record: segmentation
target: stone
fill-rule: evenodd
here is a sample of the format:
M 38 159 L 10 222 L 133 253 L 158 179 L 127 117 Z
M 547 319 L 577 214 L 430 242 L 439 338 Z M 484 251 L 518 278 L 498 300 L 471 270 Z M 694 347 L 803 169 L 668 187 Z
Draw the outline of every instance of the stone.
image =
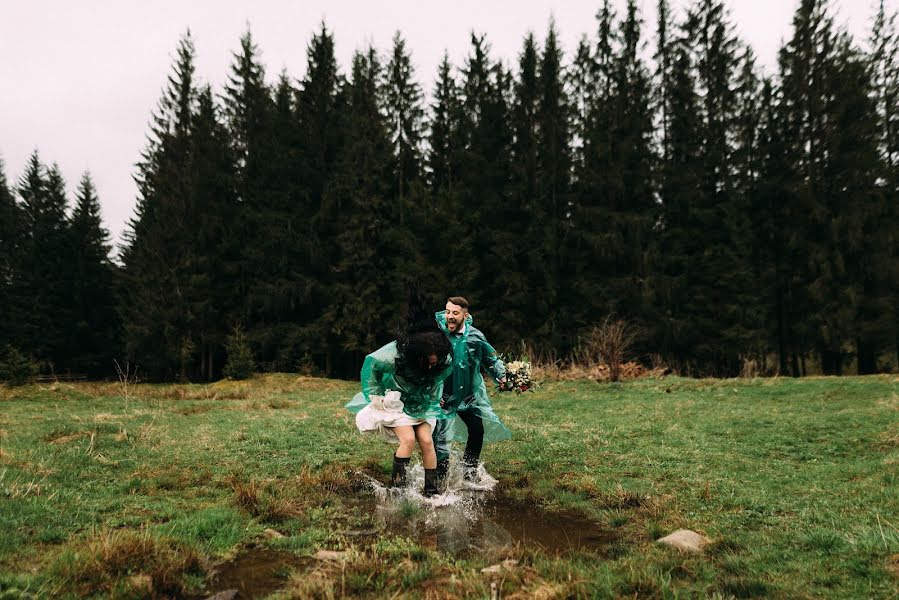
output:
M 499 563 L 495 564 L 485 568 L 481 569 L 481 573 L 490 574 L 494 574 L 499 573 L 504 570 L 512 570 L 518 565 L 518 561 L 514 559 L 507 559 Z
M 271 528 L 266 528 L 263 533 L 266 537 L 270 539 L 276 539 L 285 538 L 284 534 L 281 533 Z
M 347 559 L 348 552 L 344 551 L 340 551 L 320 550 L 312 557 L 318 560 L 327 561 L 341 561 Z
M 153 581 L 151 576 L 146 574 L 136 574 L 129 577 L 129 582 L 132 588 L 147 594 L 151 594 L 153 590 Z
M 698 533 L 691 530 L 680 529 L 667 536 L 660 538 L 657 542 L 677 549 L 683 552 L 692 553 L 701 553 L 703 549 L 709 542 L 707 538 Z
M 238 593 L 238 589 L 231 589 L 222 591 L 215 594 L 205 599 L 207 600 L 234 600 Z

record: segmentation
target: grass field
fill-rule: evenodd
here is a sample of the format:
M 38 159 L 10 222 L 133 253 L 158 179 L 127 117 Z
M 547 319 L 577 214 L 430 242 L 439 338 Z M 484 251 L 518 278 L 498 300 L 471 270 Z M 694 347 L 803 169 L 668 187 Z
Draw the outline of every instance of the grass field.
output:
M 342 405 L 357 388 L 352 383 L 269 374 L 244 383 L 225 381 L 209 385 L 138 385 L 124 391 L 116 384 L 52 384 L 0 390 L 0 597 L 204 597 L 215 590 L 215 574 L 236 557 L 277 556 L 282 562 L 278 598 L 473 597 L 487 598 L 656 597 L 895 598 L 899 584 L 899 382 L 896 377 L 729 380 L 646 379 L 620 384 L 599 384 L 591 381 L 547 383 L 535 394 L 494 396 L 497 411 L 513 431 L 514 440 L 486 447 L 483 457 L 505 501 L 552 514 L 577 514 L 593 523 L 608 543 L 559 555 L 533 544 L 460 557 L 441 552 L 423 538 L 387 526 L 373 515 L 363 473 L 387 480 L 391 449 L 375 439 L 359 437 Z M 702 555 L 681 554 L 654 541 L 680 527 L 698 531 L 712 540 Z M 492 575 L 480 569 L 510 557 L 518 565 Z M 311 557 L 320 550 L 348 551 L 338 560 L 321 562 Z

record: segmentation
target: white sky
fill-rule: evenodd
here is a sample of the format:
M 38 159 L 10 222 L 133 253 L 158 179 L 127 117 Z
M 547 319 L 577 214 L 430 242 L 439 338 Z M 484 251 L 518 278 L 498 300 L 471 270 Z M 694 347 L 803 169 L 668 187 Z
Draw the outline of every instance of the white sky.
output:
M 258 0 L 253 2 L 230 0 L 79 0 L 0 0 L 0 154 L 9 183 L 17 182 L 32 151 L 37 148 L 44 163 L 57 162 L 66 178 L 71 200 L 82 173 L 89 169 L 98 188 L 105 224 L 118 243 L 135 205 L 134 166 L 145 143 L 149 119 L 163 89 L 179 37 L 190 27 L 196 48 L 198 76 L 220 91 L 240 39 L 249 24 L 272 82 L 283 68 L 296 80 L 304 75 L 307 43 L 323 18 L 334 35 L 340 67 L 347 71 L 353 51 L 372 42 L 382 53 L 389 50 L 394 32 L 400 29 L 412 54 L 419 81 L 430 91 L 445 48 L 455 66 L 461 65 L 468 51 L 471 30 L 487 34 L 493 57 L 515 66 L 525 32 L 533 31 L 542 41 L 552 14 L 568 58 L 582 34 L 595 32 L 595 14 L 602 1 L 464 0 L 445 2 L 418 0 L 293 0 Z M 761 64 L 773 72 L 780 41 L 789 36 L 792 15 L 800 0 L 730 0 L 731 14 L 739 35 L 753 47 Z M 858 42 L 866 39 L 877 0 L 833 0 L 838 22 L 846 26 Z M 654 39 L 656 0 L 642 0 L 646 39 Z M 896 10 L 899 0 L 886 0 L 890 10 Z M 686 0 L 671 0 L 677 10 Z M 620 10 L 625 0 L 615 0 Z

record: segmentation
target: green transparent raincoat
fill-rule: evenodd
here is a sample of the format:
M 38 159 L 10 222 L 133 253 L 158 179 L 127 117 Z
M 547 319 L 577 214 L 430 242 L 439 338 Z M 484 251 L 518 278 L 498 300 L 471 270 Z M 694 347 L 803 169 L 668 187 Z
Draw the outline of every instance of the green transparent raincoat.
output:
M 444 381 L 452 371 L 452 365 L 447 356 L 445 362 L 438 362 L 437 374 L 426 381 L 416 382 L 408 380 L 396 373 L 396 360 L 398 352 L 395 340 L 382 347 L 365 358 L 361 372 L 361 380 L 362 392 L 356 394 L 352 400 L 345 407 L 355 414 L 362 410 L 370 401 L 370 394 L 382 395 L 391 390 L 399 391 L 404 405 L 403 411 L 411 417 L 424 419 L 431 418 L 446 419 L 452 416 L 439 406 Z
M 452 379 L 454 388 L 451 401 L 447 402 L 444 408 L 451 415 L 462 410 L 477 409 L 483 421 L 485 443 L 511 439 L 511 433 L 495 413 L 489 400 L 485 382 L 481 372 L 483 366 L 495 381 L 505 376 L 505 366 L 499 358 L 495 349 L 487 341 L 483 333 L 472 325 L 474 319 L 469 314 L 465 320 L 465 329 L 461 335 L 450 333 L 447 327 L 445 312 L 436 312 L 435 317 L 440 327 L 448 337 L 453 347 L 453 375 Z M 446 436 L 446 441 L 452 439 L 462 442 L 467 441 L 467 428 L 458 416 L 452 423 Z M 438 454 L 445 454 L 446 448 L 438 448 Z M 438 440 L 438 446 L 443 446 L 442 440 Z

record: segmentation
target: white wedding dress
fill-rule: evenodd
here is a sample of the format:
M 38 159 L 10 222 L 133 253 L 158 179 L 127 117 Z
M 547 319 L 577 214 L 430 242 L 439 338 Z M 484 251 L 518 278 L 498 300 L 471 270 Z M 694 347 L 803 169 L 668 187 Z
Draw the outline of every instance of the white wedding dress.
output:
M 416 425 L 426 422 L 430 424 L 432 431 L 436 423 L 436 419 L 413 418 L 403 412 L 404 405 L 401 399 L 401 392 L 394 390 L 388 390 L 384 396 L 370 394 L 370 403 L 356 414 L 356 423 L 358 430 L 362 433 L 380 433 L 386 441 L 398 443 L 398 439 L 391 428 L 406 425 Z

